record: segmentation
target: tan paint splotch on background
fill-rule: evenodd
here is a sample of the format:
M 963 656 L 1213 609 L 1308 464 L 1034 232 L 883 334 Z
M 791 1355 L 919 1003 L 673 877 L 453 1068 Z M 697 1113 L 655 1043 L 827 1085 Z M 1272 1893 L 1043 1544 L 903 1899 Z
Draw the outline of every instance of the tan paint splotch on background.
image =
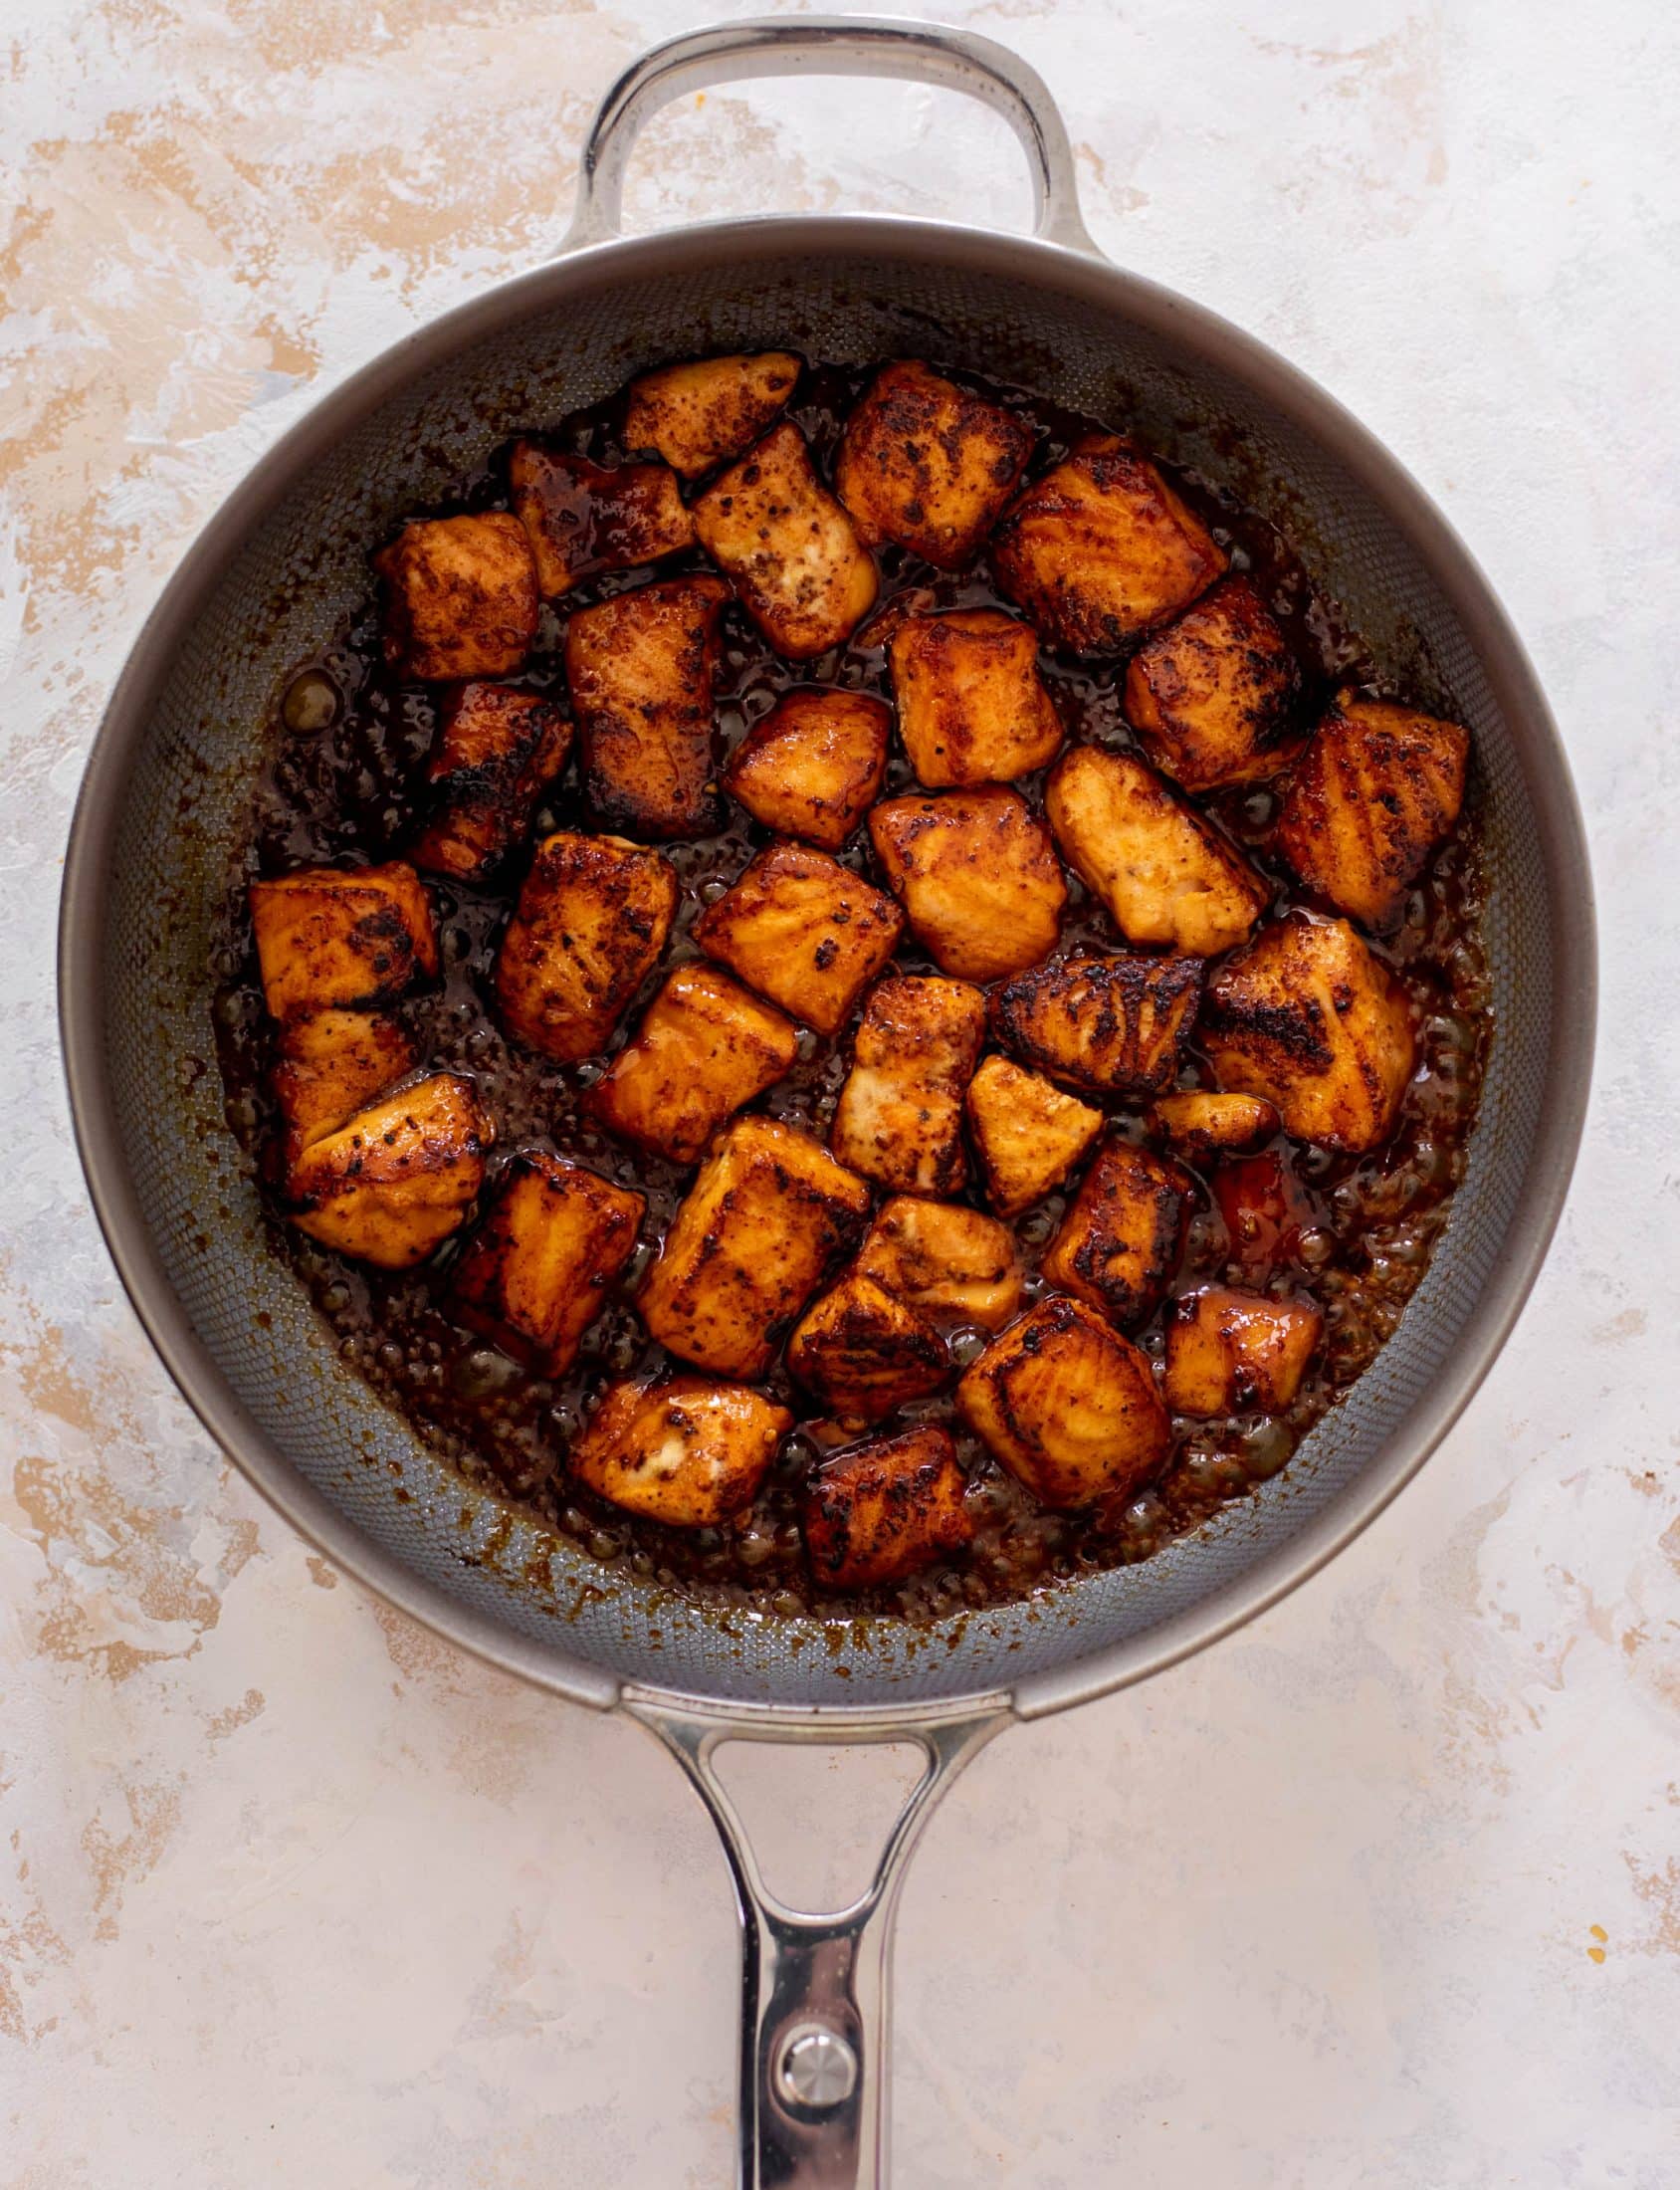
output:
M 521 0 L 491 0 L 472 11 L 416 4 L 379 18 L 336 0 L 296 8 L 239 6 L 212 36 L 198 11 L 157 3 L 122 30 L 123 66 L 113 72 L 108 23 L 94 12 L 70 27 L 68 68 L 50 88 L 29 78 L 10 110 L 16 179 L 0 244 L 0 362 L 29 360 L 0 454 L 0 480 L 30 583 L 27 625 L 34 630 L 60 593 L 111 600 L 132 561 L 159 572 L 224 490 L 229 439 L 253 457 L 266 438 L 252 413 L 300 394 L 347 341 L 367 354 L 473 281 L 530 264 L 551 248 L 565 222 L 579 129 L 592 88 L 629 54 L 630 37 L 603 11 L 578 11 L 534 37 Z M 486 108 L 506 117 L 501 129 L 484 128 Z
M 1648 1912 L 1648 1931 L 1635 1950 L 1680 1958 L 1680 1858 L 1670 1857 L 1660 1864 L 1646 1862 L 1631 1853 L 1624 1856 L 1634 1894 Z
M 92 1371 L 72 1362 L 63 1331 L 24 1316 L 22 1342 L 0 1341 L 0 1417 L 15 1432 L 10 1512 L 0 1515 L 37 1556 L 31 1595 L 18 1609 L 43 1655 L 122 1681 L 146 1664 L 191 1654 L 218 1621 L 223 1593 L 259 1549 L 258 1524 L 248 1512 L 187 1507 L 182 1483 L 153 1456 L 151 1411 L 137 1403 L 131 1380 L 149 1361 L 143 1352 L 127 1362 L 105 1352 Z
M 180 1822 L 182 1798 L 180 1781 L 130 1782 L 121 1791 L 124 1814 L 111 1823 L 103 1810 L 85 1825 L 80 1843 L 91 1869 L 94 1887 L 94 1937 L 103 1940 L 116 1939 L 125 1892 L 155 1869 Z
M 14 1844 L 13 1855 L 18 1866 L 14 1884 L 0 1910 L 0 2039 L 22 2046 L 32 2044 L 58 2026 L 58 2016 L 52 2010 L 36 2014 L 32 1995 L 48 1976 L 57 1976 L 69 1968 L 72 1950 L 64 1934 L 49 1918 L 30 1882 L 27 1863 Z
M 1351 183 L 1359 190 L 1375 232 L 1405 234 L 1417 224 L 1427 198 L 1448 180 L 1449 162 L 1444 133 L 1443 101 L 1449 77 L 1450 30 L 1440 10 L 1431 8 L 1413 14 L 1380 37 L 1318 45 L 1263 36 L 1255 41 L 1262 53 L 1313 72 L 1316 93 L 1353 109 L 1352 125 L 1331 145 L 1321 141 L 1303 167 L 1294 191 L 1298 201 L 1312 187 Z

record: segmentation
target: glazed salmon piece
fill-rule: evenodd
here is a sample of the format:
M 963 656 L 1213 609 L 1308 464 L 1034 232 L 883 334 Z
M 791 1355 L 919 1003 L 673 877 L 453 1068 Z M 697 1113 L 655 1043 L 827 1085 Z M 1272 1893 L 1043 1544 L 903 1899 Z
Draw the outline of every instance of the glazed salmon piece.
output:
M 493 1128 L 468 1081 L 449 1074 L 437 1074 L 356 1114 L 336 1131 L 314 1141 L 293 1163 L 287 1175 L 285 1198 L 289 1215 L 297 1228 L 339 1252 L 385 1268 L 402 1269 L 424 1260 L 461 1225 L 482 1185 Z
M 804 1492 L 802 1527 L 812 1579 L 819 1588 L 843 1591 L 888 1585 L 954 1553 L 971 1539 L 975 1526 L 965 1503 L 966 1484 L 949 1433 L 937 1425 L 858 1443 L 832 1456 L 811 1475 Z
M 566 672 L 576 724 L 583 785 L 593 812 L 611 828 L 637 838 L 665 839 L 708 835 L 718 828 L 722 813 L 714 779 L 714 687 L 719 661 L 719 619 L 729 591 L 715 574 L 659 580 L 572 614 L 565 639 Z
M 744 452 L 773 422 L 793 394 L 801 363 L 793 352 L 774 350 L 758 353 L 735 353 L 668 365 L 638 376 L 630 385 L 624 435 L 627 449 L 652 450 L 686 478 L 693 479 Z
M 645 1198 L 546 1152 L 525 1152 L 516 1157 L 499 1179 L 488 1211 L 451 1272 L 450 1291 L 460 1317 L 543 1377 L 559 1377 L 572 1365 L 584 1336 L 604 1305 L 606 1292 L 634 1250 L 645 1206 Z
M 1134 639 L 1179 613 L 1225 571 L 1227 558 L 1205 527 L 1143 452 L 1115 435 L 1090 435 L 1067 459 L 1021 492 L 1004 513 L 991 539 L 991 562 L 1002 591 L 1023 609 L 1048 644 L 1079 656 L 1122 651 Z
M 626 1382 L 611 1386 L 567 1455 L 569 1471 L 592 1491 L 624 1509 L 679 1529 L 716 1526 L 751 1502 L 794 1421 L 789 1412 L 748 1388 L 690 1375 L 676 1375 L 647 1387 Z
M 431 897 L 411 865 L 395 861 L 357 869 L 311 867 L 252 885 L 247 894 L 268 1012 L 283 1024 L 323 1010 L 385 1009 L 421 981 L 435 978 L 440 964 Z
M 663 952 L 679 900 L 676 872 L 660 854 L 617 837 L 559 831 L 540 844 L 499 951 L 495 980 L 497 1008 L 508 1031 L 526 1047 L 557 1061 L 579 1061 L 599 1054 Z
M 743 607 L 778 653 L 791 660 L 809 660 L 842 643 L 862 621 L 877 598 L 877 569 L 844 509 L 819 481 L 799 428 L 784 421 L 705 491 L 692 508 L 700 543 L 732 581 Z
M 535 639 L 540 606 L 532 551 L 520 520 L 506 512 L 411 522 L 372 561 L 383 590 L 382 628 L 385 658 L 399 676 L 424 681 L 458 681 L 508 677 L 520 671 Z
M 1035 431 L 1015 414 L 957 386 L 917 359 L 895 360 L 882 367 L 848 419 L 836 467 L 836 489 L 869 547 L 895 542 L 942 568 L 956 569 L 973 560 L 1032 453 Z

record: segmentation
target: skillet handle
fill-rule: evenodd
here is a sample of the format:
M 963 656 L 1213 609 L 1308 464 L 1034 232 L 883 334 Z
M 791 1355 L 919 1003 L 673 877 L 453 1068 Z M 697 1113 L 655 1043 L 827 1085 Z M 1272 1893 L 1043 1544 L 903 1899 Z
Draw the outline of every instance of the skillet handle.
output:
M 886 2190 L 889 2113 L 886 2101 L 892 1935 L 905 1871 L 929 1817 L 959 1771 L 1009 1720 L 1007 1703 L 926 1717 L 911 1725 L 806 1722 L 782 1728 L 761 1718 L 672 1704 L 655 1695 L 625 1690 L 621 1706 L 658 1737 L 682 1765 L 719 1831 L 732 1870 L 742 1934 L 738 2190 Z M 775 1895 L 762 1876 L 743 1822 L 714 1766 L 716 1749 L 733 1739 L 833 1745 L 906 1743 L 922 1748 L 927 1768 L 898 1813 L 868 1889 L 847 1908 L 831 1912 L 798 1911 Z
M 651 113 L 670 101 L 724 81 L 774 76 L 825 75 L 912 80 L 965 93 L 1004 115 L 1027 154 L 1034 192 L 1036 237 L 1100 257 L 1080 214 L 1073 153 L 1062 117 L 1041 76 L 1011 51 L 986 37 L 916 20 L 810 16 L 749 19 L 696 29 L 657 45 L 629 67 L 608 92 L 592 120 L 580 159 L 574 217 L 561 252 L 620 235 L 623 176 L 636 136 Z

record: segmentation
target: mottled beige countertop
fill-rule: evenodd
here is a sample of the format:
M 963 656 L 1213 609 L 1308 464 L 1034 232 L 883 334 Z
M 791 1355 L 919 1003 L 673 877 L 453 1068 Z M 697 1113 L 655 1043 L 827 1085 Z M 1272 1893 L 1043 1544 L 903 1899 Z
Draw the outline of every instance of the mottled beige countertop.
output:
M 930 9 L 1017 44 L 1065 103 L 1092 228 L 1110 252 L 1255 328 L 1359 410 L 1445 504 L 1514 611 L 1556 703 L 1589 819 L 1607 948 L 1598 1081 L 1587 1147 L 1552 1262 L 1499 1368 L 1423 1477 L 1334 1569 L 1235 1639 L 1141 1690 L 1014 1733 L 983 1756 L 933 1825 L 904 1903 L 897 2044 L 898 2179 L 911 2190 L 1674 2190 L 1680 2175 L 1680 733 L 1674 700 L 1680 477 L 1675 450 L 1680 18 L 1663 0 L 1254 3 L 1002 0 Z M 725 1868 L 696 1803 L 644 1734 L 514 1685 L 384 1610 L 308 1551 L 208 1446 L 140 1338 L 96 1233 L 71 1150 L 56 1050 L 51 953 L 62 848 L 83 756 L 125 646 L 183 548 L 242 470 L 327 385 L 392 337 L 543 253 L 562 228 L 585 113 L 620 64 L 700 11 L 675 0 L 13 0 L 0 35 L 2 198 L 0 984 L 5 1111 L 0 1279 L 0 2180 L 11 2190 L 725 2186 L 733 2159 L 734 1933 Z M 1026 192 L 1000 124 L 914 90 L 794 86 L 709 97 L 657 124 L 630 191 L 637 224 L 777 205 L 886 208 L 1018 222 Z M 884 1766 L 759 1792 L 787 1854 L 851 1860 Z

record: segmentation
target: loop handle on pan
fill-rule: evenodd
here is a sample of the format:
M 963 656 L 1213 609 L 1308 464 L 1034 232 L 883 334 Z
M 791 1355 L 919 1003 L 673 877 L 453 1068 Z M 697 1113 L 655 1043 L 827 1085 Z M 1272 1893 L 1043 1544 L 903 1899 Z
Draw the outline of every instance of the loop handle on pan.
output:
M 716 1824 L 730 1863 L 742 1927 L 739 2122 L 739 2190 L 885 2190 L 889 2121 L 886 2094 L 892 1937 L 905 1870 L 932 1813 L 958 1773 L 1010 1718 L 1006 1702 L 930 1714 L 911 1726 L 805 1723 L 781 1729 L 759 1717 L 676 1704 L 651 1693 L 626 1689 L 621 1706 L 659 1738 L 681 1764 Z M 847 1908 L 826 1913 L 794 1909 L 769 1889 L 741 1819 L 715 1768 L 715 1752 L 735 1739 L 764 1742 L 911 1744 L 922 1748 L 926 1769 L 898 1812 L 868 1888 Z
M 916 81 L 960 92 L 989 106 L 1009 122 L 1027 155 L 1034 194 L 1034 236 L 1094 256 L 1101 256 L 1080 215 L 1073 153 L 1063 119 L 1042 78 L 1008 49 L 982 36 L 910 19 L 806 16 L 750 19 L 696 29 L 653 48 L 630 66 L 607 93 L 590 125 L 580 159 L 574 217 L 561 252 L 620 236 L 624 171 L 635 139 L 652 112 L 674 99 L 726 81 L 778 76 L 825 75 Z

